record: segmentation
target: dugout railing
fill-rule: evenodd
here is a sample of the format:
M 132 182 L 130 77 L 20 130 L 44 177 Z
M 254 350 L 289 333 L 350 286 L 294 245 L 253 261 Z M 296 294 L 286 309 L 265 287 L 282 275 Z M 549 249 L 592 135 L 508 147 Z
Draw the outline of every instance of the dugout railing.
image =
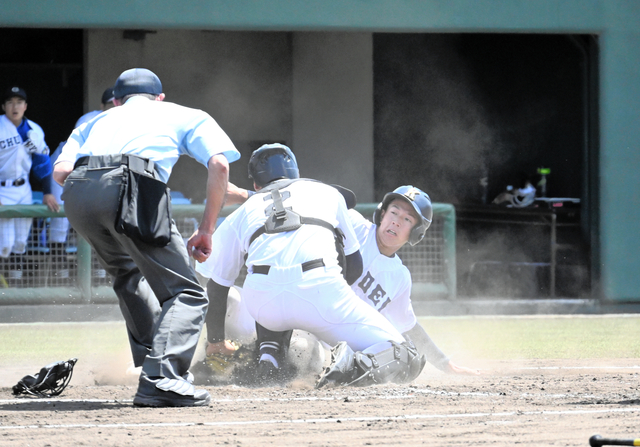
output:
M 70 229 L 62 252 L 54 250 L 49 242 L 49 232 L 51 219 L 64 217 L 64 209 L 57 213 L 50 211 L 45 205 L 9 205 L 0 207 L 0 219 L 27 218 L 33 219 L 26 253 L 21 257 L 0 258 L 0 305 L 110 303 L 116 303 L 117 299 L 112 289 L 111 279 L 101 267 L 89 244 Z M 427 300 L 439 298 L 455 299 L 456 293 L 455 209 L 453 205 L 435 203 L 433 222 L 423 241 L 415 246 L 407 245 L 398 253 L 411 272 L 413 280 L 412 299 L 417 300 Z M 186 241 L 195 230 L 204 210 L 204 205 L 192 204 L 188 205 L 172 205 L 172 216 Z M 366 203 L 357 205 L 356 209 L 369 219 L 378 204 Z M 224 207 L 221 213 L 221 220 L 232 212 L 236 207 Z M 241 285 L 246 273 L 244 268 L 236 284 Z

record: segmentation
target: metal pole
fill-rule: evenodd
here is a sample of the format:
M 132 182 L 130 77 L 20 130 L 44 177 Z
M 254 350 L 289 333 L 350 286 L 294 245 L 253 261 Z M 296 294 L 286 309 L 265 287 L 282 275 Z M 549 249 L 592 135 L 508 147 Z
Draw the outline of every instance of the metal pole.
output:
M 91 300 L 91 288 L 92 258 L 92 249 L 88 242 L 78 235 L 78 252 L 77 250 L 78 258 L 78 286 L 80 289 L 83 302 L 89 303 Z
M 557 249 L 557 235 L 556 231 L 557 223 L 557 217 L 554 211 L 551 214 L 551 246 L 550 275 L 550 295 L 553 299 L 555 297 L 556 277 L 556 271 Z

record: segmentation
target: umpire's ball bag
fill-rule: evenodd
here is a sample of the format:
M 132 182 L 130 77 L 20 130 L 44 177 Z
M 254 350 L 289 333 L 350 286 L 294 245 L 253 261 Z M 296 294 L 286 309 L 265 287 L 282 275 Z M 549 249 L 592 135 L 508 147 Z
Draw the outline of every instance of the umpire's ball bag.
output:
M 162 247 L 167 245 L 170 241 L 171 235 L 171 212 L 170 191 L 165 183 L 146 174 L 133 171 L 128 167 L 124 167 L 123 181 L 120 193 L 120 201 L 115 226 L 116 231 L 133 239 L 139 240 L 154 246 Z

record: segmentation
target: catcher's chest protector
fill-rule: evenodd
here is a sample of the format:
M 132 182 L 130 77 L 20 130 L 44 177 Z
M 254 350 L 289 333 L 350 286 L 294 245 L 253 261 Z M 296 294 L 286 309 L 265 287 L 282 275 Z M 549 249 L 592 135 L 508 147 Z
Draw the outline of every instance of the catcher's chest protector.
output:
M 338 263 L 342 268 L 344 277 L 346 278 L 346 257 L 344 251 L 344 233 L 338 228 L 325 221 L 320 219 L 301 216 L 290 209 L 284 207 L 283 202 L 291 194 L 287 191 L 284 191 L 284 198 L 278 188 L 270 190 L 270 196 L 265 196 L 264 200 L 273 199 L 273 208 L 264 225 L 255 232 L 250 239 L 250 244 L 258 237 L 263 234 L 273 234 L 296 230 L 304 224 L 318 225 L 333 232 L 334 234 Z M 281 187 L 287 186 L 300 178 L 286 183 L 284 186 L 277 185 Z M 269 192 L 269 186 L 262 191 Z

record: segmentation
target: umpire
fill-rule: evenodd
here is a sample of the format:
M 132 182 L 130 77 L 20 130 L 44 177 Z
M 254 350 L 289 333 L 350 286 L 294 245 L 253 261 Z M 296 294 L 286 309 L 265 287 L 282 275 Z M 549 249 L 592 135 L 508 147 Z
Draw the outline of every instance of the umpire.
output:
M 121 73 L 114 86 L 115 106 L 73 131 L 55 164 L 53 179 L 64 187 L 65 212 L 73 228 L 90 243 L 102 265 L 113 278 L 113 285 L 126 323 L 135 366 L 143 366 L 133 405 L 155 407 L 209 405 L 210 397 L 206 390 L 195 390 L 188 371 L 200 334 L 208 304 L 206 295 L 189 263 L 189 255 L 202 262 L 211 254 L 211 237 L 227 188 L 229 163 L 241 157 L 229 138 L 212 117 L 205 112 L 165 102 L 160 79 L 148 69 L 134 68 Z M 190 237 L 187 247 L 170 216 L 170 199 L 166 183 L 177 160 L 183 154 L 193 157 L 208 168 L 205 212 L 198 230 Z

